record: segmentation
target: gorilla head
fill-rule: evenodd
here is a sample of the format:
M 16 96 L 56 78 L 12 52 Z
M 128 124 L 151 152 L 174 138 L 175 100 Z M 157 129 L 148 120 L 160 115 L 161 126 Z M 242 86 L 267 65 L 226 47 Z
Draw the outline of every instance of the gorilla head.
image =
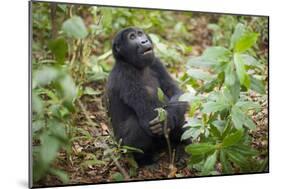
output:
M 129 27 L 118 32 L 113 41 L 113 45 L 112 50 L 113 50 L 113 54 L 116 60 L 119 60 L 124 63 L 132 65 L 140 69 L 150 65 L 154 60 L 154 55 L 152 42 L 148 35 L 145 34 L 141 29 L 137 28 Z

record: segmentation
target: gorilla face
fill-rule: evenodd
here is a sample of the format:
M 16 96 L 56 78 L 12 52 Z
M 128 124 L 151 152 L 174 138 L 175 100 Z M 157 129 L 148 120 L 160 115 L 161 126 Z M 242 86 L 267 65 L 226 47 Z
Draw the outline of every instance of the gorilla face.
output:
M 114 39 L 113 42 L 113 53 L 115 58 L 129 64 L 133 65 L 138 68 L 143 68 L 150 65 L 153 62 L 154 58 L 153 45 L 151 40 L 141 29 L 137 28 L 126 28 L 118 33 Z

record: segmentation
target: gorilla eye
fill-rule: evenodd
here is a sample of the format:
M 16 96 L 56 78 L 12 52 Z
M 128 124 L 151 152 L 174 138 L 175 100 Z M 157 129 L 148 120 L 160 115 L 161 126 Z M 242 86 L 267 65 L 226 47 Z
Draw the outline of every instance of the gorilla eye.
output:
M 137 33 L 138 36 L 142 36 L 143 32 L 139 31 Z
M 129 33 L 129 38 L 132 40 L 134 40 L 136 37 L 135 33 L 131 33 L 130 35 Z

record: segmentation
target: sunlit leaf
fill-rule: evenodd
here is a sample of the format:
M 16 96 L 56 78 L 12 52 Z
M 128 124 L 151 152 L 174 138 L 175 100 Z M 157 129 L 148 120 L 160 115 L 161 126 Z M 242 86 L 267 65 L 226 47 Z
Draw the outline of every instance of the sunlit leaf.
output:
M 247 50 L 253 46 L 256 42 L 258 38 L 258 34 L 256 33 L 245 33 L 244 35 L 239 38 L 235 44 L 234 48 L 235 52 L 243 52 Z
M 203 80 L 211 80 L 215 77 L 214 76 L 207 72 L 199 69 L 188 69 L 187 72 L 189 75 L 190 76 L 196 79 Z

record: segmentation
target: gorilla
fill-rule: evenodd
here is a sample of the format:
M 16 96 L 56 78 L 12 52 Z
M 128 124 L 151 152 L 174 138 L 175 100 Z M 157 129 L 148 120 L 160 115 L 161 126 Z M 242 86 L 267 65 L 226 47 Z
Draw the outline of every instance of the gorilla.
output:
M 154 153 L 165 147 L 166 143 L 164 136 L 164 122 L 153 121 L 157 114 L 155 109 L 161 107 L 165 109 L 167 113 L 167 118 L 166 125 L 169 131 L 169 139 L 173 145 L 179 144 L 181 136 L 184 131 L 183 127 L 185 120 L 184 115 L 187 110 L 188 106 L 187 102 L 179 102 L 178 99 L 182 92 L 166 70 L 162 63 L 154 54 L 153 45 L 149 36 L 141 29 L 133 27 L 129 27 L 118 32 L 113 41 L 112 49 L 115 60 L 115 64 L 109 76 L 106 88 L 106 93 L 108 105 L 108 112 L 111 119 L 114 136 L 118 140 L 122 139 L 122 145 L 129 146 L 140 149 L 145 153 L 134 153 L 135 160 L 140 164 L 150 164 L 154 162 L 153 157 Z M 158 87 L 163 91 L 165 98 L 164 102 L 158 99 Z

